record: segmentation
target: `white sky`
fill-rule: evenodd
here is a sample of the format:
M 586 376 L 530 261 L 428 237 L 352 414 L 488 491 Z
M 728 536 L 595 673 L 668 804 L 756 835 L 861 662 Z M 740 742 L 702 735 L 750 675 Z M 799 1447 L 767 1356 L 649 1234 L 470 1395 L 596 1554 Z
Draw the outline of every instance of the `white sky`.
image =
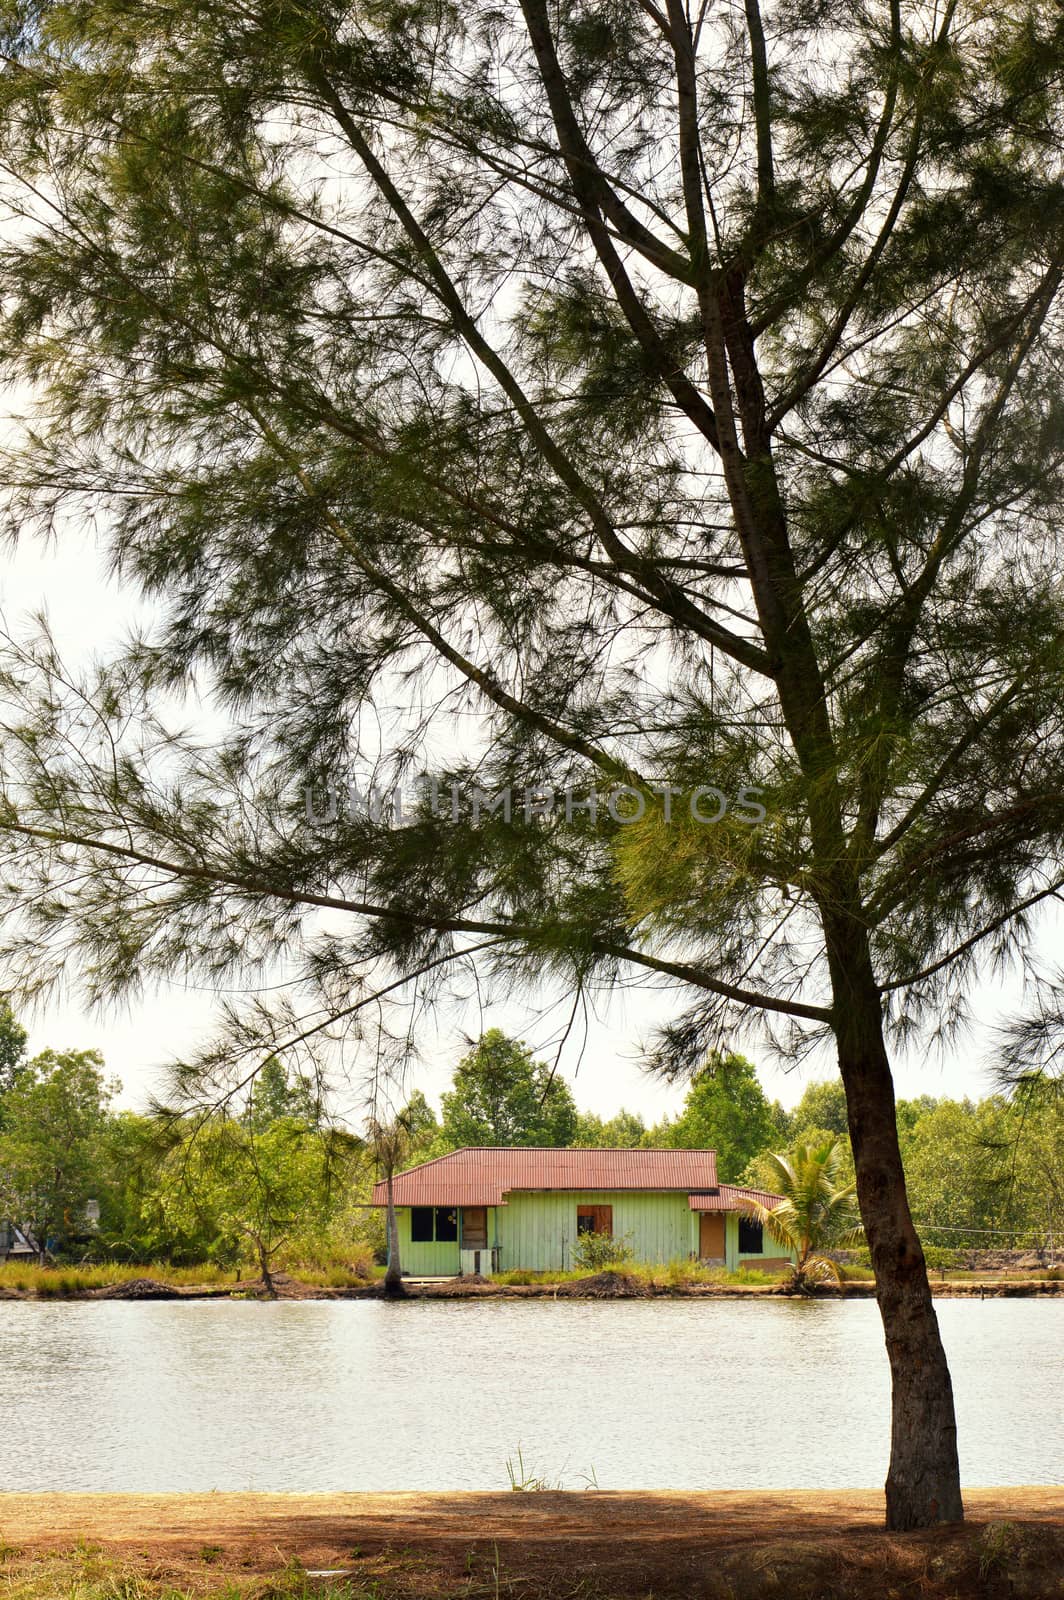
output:
M 89 1014 L 73 1000 L 23 1020 L 30 1029 L 30 1048 L 97 1047 L 123 1085 L 122 1104 L 138 1109 L 160 1083 L 164 1061 L 186 1052 L 210 1030 L 213 995 L 173 983 L 140 1005 L 119 1011 Z M 67 537 L 59 551 L 28 544 L 9 554 L 0 571 L 0 610 L 13 630 L 33 612 L 45 608 L 64 657 L 75 660 L 97 649 L 104 652 L 129 626 L 136 604 L 109 582 L 93 538 Z M 641 1040 L 682 1002 L 659 993 L 630 990 L 610 1001 L 592 1026 L 577 1069 L 577 1048 L 571 1043 L 562 1059 L 562 1071 L 571 1083 L 579 1106 L 606 1116 L 625 1105 L 651 1121 L 678 1110 L 684 1091 L 649 1078 L 636 1065 Z M 983 983 L 973 1005 L 976 1021 L 968 1036 L 944 1054 L 913 1050 L 895 1063 L 898 1094 L 981 1095 L 992 1088 L 987 1075 L 993 1021 L 1019 1002 L 1019 984 L 1015 981 L 1005 984 Z M 539 1008 L 510 1005 L 484 1008 L 476 1005 L 441 1016 L 436 1034 L 422 1042 L 424 1063 L 410 1083 L 437 1100 L 463 1050 L 462 1036 L 496 1025 L 525 1038 L 536 1051 L 552 1059 L 567 1014 L 561 1003 L 545 1016 Z M 766 1093 L 792 1106 L 807 1082 L 834 1072 L 829 1053 L 788 1072 L 775 1067 L 754 1041 L 733 1041 L 757 1062 Z M 1039 948 L 1043 957 L 1064 960 L 1064 921 L 1046 923 Z

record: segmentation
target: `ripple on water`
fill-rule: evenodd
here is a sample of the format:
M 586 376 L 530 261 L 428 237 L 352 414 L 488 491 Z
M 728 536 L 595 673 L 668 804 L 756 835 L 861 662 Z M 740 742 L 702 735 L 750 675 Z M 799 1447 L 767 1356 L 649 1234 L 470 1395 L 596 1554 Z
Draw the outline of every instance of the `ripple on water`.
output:
M 874 1303 L 677 1301 L 639 1302 L 310 1302 L 6 1303 L 0 1306 L 0 1363 L 7 1391 L 0 1433 L 0 1483 L 5 1489 L 118 1491 L 483 1489 L 507 1487 L 506 1463 L 521 1449 L 526 1468 L 576 1488 L 591 1474 L 602 1488 L 754 1488 L 875 1486 L 886 1475 L 889 1380 L 879 1317 Z M 1064 1300 L 939 1301 L 957 1400 L 964 1482 L 971 1484 L 1059 1483 L 1064 1477 Z

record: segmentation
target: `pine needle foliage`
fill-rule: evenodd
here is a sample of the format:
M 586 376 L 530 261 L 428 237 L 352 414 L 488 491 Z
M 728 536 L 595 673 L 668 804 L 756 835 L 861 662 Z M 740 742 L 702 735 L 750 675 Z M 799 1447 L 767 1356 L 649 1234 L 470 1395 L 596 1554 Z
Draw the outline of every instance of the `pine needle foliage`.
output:
M 1023 955 L 1038 909 L 1064 886 L 1061 539 L 1064 11 L 1047 0 L 829 7 L 816 0 L 686 7 L 682 0 L 359 0 L 241 0 L 6 0 L 0 7 L 2 366 L 26 418 L 2 465 L 10 531 L 56 534 L 90 518 L 151 615 L 144 635 L 79 682 L 46 635 L 10 642 L 4 662 L 4 945 L 12 985 L 31 992 L 76 971 L 96 999 L 186 971 L 221 986 L 285 968 L 290 994 L 227 1008 L 218 1042 L 181 1077 L 189 1098 L 225 1096 L 276 1049 L 326 1053 L 371 1026 L 406 1054 L 412 1015 L 380 1012 L 385 998 L 416 1009 L 445 983 L 562 984 L 575 995 L 653 974 L 688 997 L 653 1053 L 663 1071 L 688 1071 L 758 1013 L 795 1052 L 833 1033 L 847 1092 L 861 1205 L 888 1319 L 897 1293 L 921 1298 L 920 1326 L 934 1324 L 919 1245 L 907 1216 L 884 1039 L 957 1026 L 977 972 Z M 307 822 L 305 785 L 408 781 L 425 772 L 456 792 L 626 788 L 624 806 L 524 816 L 429 804 Z M 960 1514 L 913 1466 L 896 1525 Z M 189 687 L 216 706 L 219 726 L 193 736 L 179 725 Z M 717 825 L 692 818 L 690 801 L 709 785 L 729 801 Z M 953 1412 L 944 1399 L 934 1424 L 948 1457 Z

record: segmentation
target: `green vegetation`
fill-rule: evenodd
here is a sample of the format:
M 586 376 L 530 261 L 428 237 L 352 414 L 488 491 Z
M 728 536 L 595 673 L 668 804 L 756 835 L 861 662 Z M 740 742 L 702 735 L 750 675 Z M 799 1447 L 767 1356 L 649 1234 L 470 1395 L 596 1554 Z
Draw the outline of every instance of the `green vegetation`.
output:
M 524 1043 L 507 1037 L 499 1028 L 487 1031 L 461 1060 L 455 1071 L 451 1089 L 443 1095 L 438 1144 L 441 1151 L 472 1145 L 564 1146 L 574 1144 L 577 1127 L 576 1105 L 566 1082 L 544 1062 L 536 1061 Z
M 30 1229 L 44 1261 L 49 1241 L 86 1238 L 96 1222 L 87 1209 L 95 1194 L 99 1152 L 106 1134 L 108 1103 L 119 1085 L 103 1080 L 103 1060 L 96 1051 L 46 1051 L 17 1068 L 3 1099 L 3 1129 L 0 1133 L 0 1217 L 9 1216 Z
M 14 1086 L 17 1074 L 25 1059 L 27 1032 L 17 1022 L 8 999 L 0 996 L 0 1132 L 4 1131 L 4 1099 Z
M 147 1278 L 175 1287 L 185 1286 L 208 1287 L 230 1284 L 239 1277 L 239 1269 L 227 1268 L 210 1261 L 179 1268 L 168 1262 L 128 1264 L 113 1262 L 55 1266 L 8 1262 L 0 1265 L 0 1289 L 32 1294 L 45 1298 L 81 1293 Z
M 718 1176 L 722 1182 L 738 1182 L 748 1162 L 777 1140 L 785 1124 L 785 1114 L 779 1106 L 769 1104 L 760 1085 L 754 1065 L 740 1055 L 714 1052 L 692 1081 L 680 1116 L 671 1125 L 667 1122 L 654 1132 L 654 1142 L 682 1147 L 711 1147 L 717 1151 Z
M 577 1269 L 595 1272 L 624 1265 L 634 1260 L 634 1249 L 629 1235 L 615 1235 L 591 1231 L 578 1235 L 572 1247 L 572 1258 Z
M 367 1205 L 372 1184 L 389 1173 L 467 1143 L 492 1142 L 509 1133 L 515 1143 L 540 1144 L 551 1138 L 606 1147 L 708 1145 L 718 1148 L 722 1175 L 779 1194 L 788 1182 L 776 1158 L 800 1168 L 800 1151 L 832 1148 L 833 1185 L 851 1187 L 854 1175 L 841 1084 L 832 1080 L 809 1084 L 792 1113 L 767 1099 L 749 1060 L 721 1052 L 692 1079 L 679 1114 L 650 1126 L 628 1111 L 608 1120 L 576 1112 L 570 1089 L 522 1044 L 494 1030 L 462 1057 L 438 1119 L 422 1092 L 414 1092 L 399 1116 L 355 1136 L 331 1125 L 327 1100 L 317 1085 L 270 1056 L 242 1101 L 205 1116 L 114 1111 L 102 1060 L 92 1052 L 46 1051 L 27 1061 L 21 1051 L 25 1035 L 7 1012 L 15 1065 L 0 1105 L 0 1211 L 32 1228 L 68 1285 L 99 1286 L 91 1264 L 113 1263 L 105 1281 L 147 1274 L 175 1284 L 257 1272 L 267 1287 L 278 1269 L 311 1283 L 341 1287 L 365 1282 L 387 1258 L 385 1216 Z M 1064 1214 L 1064 1105 L 1045 1091 L 1020 1103 L 995 1095 L 977 1103 L 922 1098 L 897 1104 L 897 1121 L 912 1202 L 932 1270 L 958 1270 L 964 1248 L 1039 1247 L 1061 1237 Z M 845 1247 L 854 1220 L 834 1205 L 819 1218 L 813 1254 Z M 0 1284 L 60 1292 L 57 1278 L 16 1263 L 0 1269 Z M 624 1241 L 584 1238 L 589 1271 L 621 1262 Z M 0 1011 L 0 1058 L 5 1035 Z
M 514 1270 L 498 1274 L 493 1281 L 505 1287 L 551 1286 L 579 1282 L 606 1272 L 650 1289 L 665 1291 L 700 1286 L 728 1286 L 779 1287 L 785 1280 L 785 1275 L 778 1272 L 768 1272 L 747 1265 L 731 1271 L 724 1267 L 705 1267 L 692 1260 L 675 1261 L 665 1264 L 640 1262 L 626 1257 L 622 1260 L 606 1260 L 572 1269 L 544 1271 Z M 851 1269 L 855 1282 L 868 1275 L 868 1269 L 857 1267 Z
M 203 1574 L 183 1570 L 167 1575 L 159 1573 L 159 1563 L 138 1563 L 91 1547 L 22 1561 L 19 1551 L 6 1567 L 0 1563 L 0 1600 L 103 1600 L 383 1600 L 382 1592 L 374 1576 L 324 1580 L 310 1576 L 297 1562 L 284 1565 L 268 1575 L 249 1575 L 229 1570 L 222 1577 L 209 1571 L 220 1562 L 227 1568 L 231 1567 L 221 1547 L 205 1545 L 200 1552 Z
M 837 1181 L 843 1153 L 838 1140 L 834 1135 L 820 1145 L 800 1144 L 791 1158 L 771 1153 L 764 1158 L 774 1179 L 772 1189 L 782 1197 L 778 1203 L 770 1207 L 754 1202 L 751 1209 L 770 1237 L 785 1250 L 796 1255 L 791 1274 L 792 1287 L 803 1291 L 822 1281 L 842 1282 L 838 1265 L 823 1252 L 832 1244 L 850 1245 L 859 1243 L 862 1237 L 856 1216 L 855 1185 L 852 1179 L 844 1185 Z
M 1064 620 L 1061 444 L 1064 190 L 1059 173 L 1064 21 L 1054 0 L 836 7 L 812 0 L 768 6 L 427 4 L 207 6 L 187 0 L 6 0 L 0 9 L 2 199 L 13 225 L 3 251 L 3 382 L 27 401 L 4 443 L 5 525 L 61 540 L 91 520 L 150 621 L 78 676 L 45 632 L 6 644 L 4 670 L 4 946 L 13 978 L 35 991 L 64 976 L 109 999 L 177 975 L 255 981 L 255 998 L 230 1007 L 186 1088 L 202 1109 L 223 1063 L 233 1084 L 288 1036 L 331 1059 L 340 1029 L 378 1029 L 382 1048 L 406 1049 L 392 1010 L 453 977 L 589 997 L 598 987 L 655 975 L 687 993 L 650 1055 L 665 1072 L 690 1072 L 713 1041 L 765 1017 L 795 1055 L 831 1034 L 850 1108 L 859 1203 L 878 1279 L 896 1409 L 887 1508 L 897 1529 L 961 1515 L 953 1399 L 896 1135 L 890 1051 L 917 1029 L 959 1025 L 987 962 L 1025 959 L 1035 918 L 1064 887 Z M 429 766 L 446 768 L 401 815 L 307 808 L 302 788 L 372 774 L 387 785 Z M 177 732 L 195 690 L 217 696 L 205 729 Z M 263 999 L 262 972 L 283 962 L 291 992 Z
M 349 1180 L 350 1146 L 334 1133 L 325 1133 L 281 1108 L 281 1115 L 274 1115 L 253 1099 L 246 1118 L 218 1115 L 190 1126 L 178 1123 L 159 1178 L 158 1196 L 165 1223 L 177 1235 L 189 1235 L 201 1228 L 228 1259 L 239 1257 L 242 1243 L 252 1252 L 268 1294 L 273 1292 L 272 1268 L 283 1246 L 297 1233 L 305 1238 L 326 1230 L 333 1192 Z

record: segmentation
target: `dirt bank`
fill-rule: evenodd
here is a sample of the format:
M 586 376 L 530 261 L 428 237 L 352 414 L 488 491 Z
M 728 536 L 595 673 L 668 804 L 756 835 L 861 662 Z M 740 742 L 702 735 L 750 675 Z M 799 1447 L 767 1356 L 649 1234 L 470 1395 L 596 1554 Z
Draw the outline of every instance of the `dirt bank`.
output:
M 968 1491 L 966 1526 L 904 1536 L 884 1534 L 880 1492 L 494 1493 L 347 1495 L 0 1495 L 0 1593 L 55 1595 L 78 1592 L 58 1575 L 87 1560 L 142 1583 L 178 1585 L 195 1593 L 289 1594 L 275 1584 L 280 1571 L 331 1571 L 321 1588 L 350 1597 L 544 1596 L 556 1600 L 704 1600 L 886 1600 L 903 1595 L 971 1600 L 1013 1596 L 1044 1600 L 1064 1595 L 1064 1492 L 1046 1487 Z
M 504 1285 L 485 1280 L 449 1279 L 418 1281 L 403 1284 L 406 1298 L 447 1299 L 569 1299 L 664 1298 L 754 1300 L 777 1297 L 786 1292 L 781 1285 L 697 1284 L 672 1286 L 635 1279 L 629 1284 L 603 1286 L 600 1278 L 520 1285 Z M 62 1301 L 262 1298 L 262 1283 L 250 1280 L 232 1284 L 174 1286 L 145 1278 L 98 1288 L 57 1293 L 51 1289 L 45 1294 L 0 1286 L 0 1302 L 33 1300 Z M 1064 1298 L 1064 1281 L 998 1277 L 979 1281 L 931 1281 L 934 1298 Z M 287 1278 L 275 1285 L 278 1299 L 327 1300 L 381 1298 L 384 1292 L 381 1283 L 346 1287 L 318 1287 Z M 871 1281 L 854 1281 L 841 1288 L 822 1286 L 815 1291 L 820 1298 L 871 1299 L 875 1293 Z

